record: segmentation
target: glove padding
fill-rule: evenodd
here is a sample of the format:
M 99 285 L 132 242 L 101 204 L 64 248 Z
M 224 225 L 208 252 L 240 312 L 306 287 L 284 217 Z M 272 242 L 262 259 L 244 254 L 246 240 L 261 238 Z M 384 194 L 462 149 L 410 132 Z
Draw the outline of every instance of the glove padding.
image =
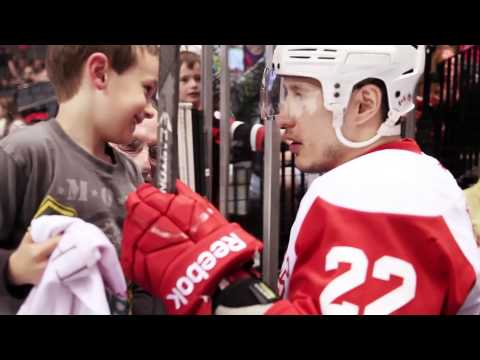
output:
M 127 201 L 127 216 L 124 224 L 121 257 L 121 263 L 127 278 L 161 299 L 168 314 L 212 314 L 211 296 L 215 291 L 218 283 L 225 277 L 239 269 L 253 258 L 254 254 L 262 249 L 262 243 L 246 232 L 237 224 L 231 224 L 205 199 L 192 191 L 182 182 L 176 181 L 177 195 L 161 192 L 149 184 L 143 185 L 130 195 Z

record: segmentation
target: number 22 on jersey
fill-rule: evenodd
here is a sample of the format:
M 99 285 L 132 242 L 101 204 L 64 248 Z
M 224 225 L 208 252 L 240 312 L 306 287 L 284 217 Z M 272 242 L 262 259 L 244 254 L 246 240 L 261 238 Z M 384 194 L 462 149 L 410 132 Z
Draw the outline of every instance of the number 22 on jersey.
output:
M 329 282 L 320 295 L 320 306 L 322 314 L 327 315 L 339 314 L 340 315 L 359 315 L 359 305 L 344 301 L 339 304 L 334 304 L 335 299 L 367 282 L 368 259 L 365 253 L 361 250 L 357 248 L 345 246 L 338 246 L 333 248 L 327 253 L 325 264 L 325 270 L 329 271 L 337 269 L 340 263 L 347 263 L 351 265 L 350 269 Z M 365 306 L 363 315 L 387 315 L 392 313 L 399 309 L 411 301 L 415 297 L 417 281 L 417 276 L 414 267 L 409 263 L 401 259 L 389 256 L 383 256 L 374 262 L 372 277 L 380 280 L 389 281 L 391 275 L 397 276 L 403 279 L 403 284 Z

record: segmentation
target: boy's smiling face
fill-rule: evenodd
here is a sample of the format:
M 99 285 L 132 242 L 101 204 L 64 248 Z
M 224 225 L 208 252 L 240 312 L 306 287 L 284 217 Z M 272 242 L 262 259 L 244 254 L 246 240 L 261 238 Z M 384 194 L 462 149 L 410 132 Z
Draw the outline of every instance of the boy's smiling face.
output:
M 96 126 L 99 131 L 102 135 L 104 141 L 113 142 L 119 144 L 129 144 L 132 140 L 136 125 L 141 123 L 146 118 L 153 118 L 155 114 L 155 110 L 152 101 L 156 94 L 158 83 L 159 59 L 155 56 L 140 48 L 137 48 L 137 59 L 136 63 L 120 75 L 111 69 L 108 72 L 108 81 L 103 93 L 101 102 L 97 103 Z

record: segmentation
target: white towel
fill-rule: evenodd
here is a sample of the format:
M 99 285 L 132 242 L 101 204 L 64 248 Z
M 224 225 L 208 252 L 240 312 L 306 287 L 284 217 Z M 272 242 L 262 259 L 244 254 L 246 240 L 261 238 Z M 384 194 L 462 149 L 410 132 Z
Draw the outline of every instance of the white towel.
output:
M 127 300 L 126 283 L 114 246 L 99 228 L 80 219 L 54 215 L 51 216 L 43 216 L 33 221 L 31 225 L 32 238 L 34 242 L 41 243 L 56 235 L 63 234 L 59 244 L 50 257 L 45 271 L 39 284 L 33 288 L 17 314 L 22 315 L 32 315 L 36 314 L 47 315 L 110 315 L 110 310 L 106 294 L 106 289 L 116 297 L 123 300 Z

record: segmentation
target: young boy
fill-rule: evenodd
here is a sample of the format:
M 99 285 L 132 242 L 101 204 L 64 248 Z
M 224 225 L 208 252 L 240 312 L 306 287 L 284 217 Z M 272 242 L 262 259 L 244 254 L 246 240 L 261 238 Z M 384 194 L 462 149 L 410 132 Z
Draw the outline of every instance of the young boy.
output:
M 201 110 L 201 49 L 197 46 L 187 45 L 183 45 L 180 50 L 179 98 L 180 102 L 192 103 L 194 110 Z
M 0 313 L 15 313 L 33 285 L 38 284 L 49 258 L 60 238 L 53 238 L 42 244 L 34 244 L 28 231 L 32 219 L 47 214 L 58 214 L 78 217 L 99 227 L 119 250 L 122 237 L 122 227 L 125 213 L 124 204 L 127 194 L 136 188 L 143 180 L 140 172 L 132 161 L 112 148 L 109 143 L 127 144 L 131 142 L 136 125 L 153 116 L 154 112 L 152 101 L 157 87 L 159 63 L 159 47 L 154 45 L 53 45 L 48 48 L 47 61 L 48 75 L 56 91 L 59 103 L 59 110 L 57 118 L 20 131 L 0 141 L 0 186 L 2 190 L 0 201 Z M 142 304 L 144 309 L 133 308 L 133 313 L 146 312 L 148 301 Z

